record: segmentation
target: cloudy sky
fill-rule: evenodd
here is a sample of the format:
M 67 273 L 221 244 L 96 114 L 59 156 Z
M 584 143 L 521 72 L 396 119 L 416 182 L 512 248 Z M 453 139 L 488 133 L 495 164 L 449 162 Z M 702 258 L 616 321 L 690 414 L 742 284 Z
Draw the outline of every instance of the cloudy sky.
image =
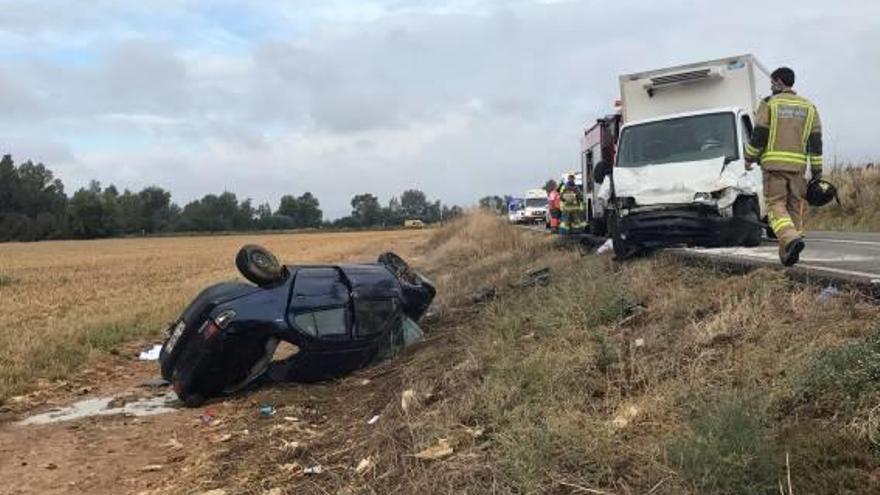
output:
M 742 53 L 754 53 L 768 68 L 787 63 L 798 72 L 798 89 L 818 103 L 825 127 L 828 156 L 855 161 L 880 158 L 880 1 L 751 1 L 723 2 L 668 0 L 541 1 L 537 0 L 407 0 L 239 1 L 153 0 L 140 2 L 101 0 L 0 0 L 0 152 L 44 162 L 61 176 L 70 191 L 94 179 L 134 189 L 154 184 L 169 188 L 178 204 L 223 189 L 275 205 L 282 194 L 313 191 L 330 218 L 348 213 L 351 195 L 371 191 L 384 200 L 412 186 L 448 203 L 469 204 L 487 193 L 519 192 L 577 164 L 578 135 L 584 124 L 607 112 L 618 93 L 617 74 Z

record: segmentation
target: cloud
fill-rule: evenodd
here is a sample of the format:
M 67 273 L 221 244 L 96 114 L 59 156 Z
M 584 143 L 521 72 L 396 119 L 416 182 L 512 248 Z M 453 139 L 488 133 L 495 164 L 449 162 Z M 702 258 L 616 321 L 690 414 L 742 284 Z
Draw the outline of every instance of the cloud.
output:
M 819 105 L 831 150 L 844 161 L 876 158 L 878 151 L 868 109 L 880 107 L 878 55 L 880 6 L 867 2 L 761 2 L 750 0 L 731 5 L 683 0 L 606 2 L 594 0 L 560 2 L 471 0 L 423 2 L 413 0 L 243 3 L 164 0 L 159 7 L 106 1 L 80 9 L 64 9 L 55 1 L 0 2 L 0 6 L 18 9 L 0 23 L 0 137 L 14 155 L 44 160 L 72 187 L 94 178 L 134 188 L 156 183 L 170 189 L 179 203 L 225 187 L 259 202 L 309 190 L 317 194 L 330 216 L 345 214 L 352 194 L 375 192 L 385 199 L 413 185 L 449 202 L 469 203 L 486 194 L 521 192 L 578 165 L 577 140 L 583 126 L 609 111 L 618 93 L 617 74 L 748 52 L 756 54 L 767 66 L 790 65 L 798 71 L 798 88 Z M 36 146 L 47 138 L 55 145 Z

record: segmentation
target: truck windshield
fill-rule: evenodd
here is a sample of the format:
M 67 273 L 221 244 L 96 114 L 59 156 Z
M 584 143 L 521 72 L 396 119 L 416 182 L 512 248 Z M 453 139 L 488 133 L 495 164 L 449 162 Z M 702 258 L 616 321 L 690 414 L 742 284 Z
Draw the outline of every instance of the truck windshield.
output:
M 548 202 L 547 198 L 530 198 L 526 200 L 526 207 L 543 207 L 547 206 Z
M 694 161 L 723 157 L 739 158 L 736 142 L 735 114 L 726 112 L 671 119 L 637 125 L 624 129 L 621 138 L 617 166 L 622 167 L 636 167 L 654 164 Z

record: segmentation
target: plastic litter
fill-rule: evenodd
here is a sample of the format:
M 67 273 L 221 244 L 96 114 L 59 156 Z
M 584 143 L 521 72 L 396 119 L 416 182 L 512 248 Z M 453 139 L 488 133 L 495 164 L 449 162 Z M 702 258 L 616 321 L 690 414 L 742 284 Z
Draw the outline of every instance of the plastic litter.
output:
M 325 471 L 324 470 L 323 466 L 319 465 L 315 465 L 315 466 L 308 467 L 303 470 L 303 474 L 310 475 L 316 475 L 321 474 Z
M 355 473 L 359 475 L 363 475 L 372 468 L 374 467 L 374 462 L 372 457 L 368 457 L 361 460 L 358 464 L 355 469 Z
M 404 413 L 408 413 L 410 409 L 413 405 L 416 399 L 414 390 L 410 389 L 406 389 L 402 394 L 401 399 L 401 407 Z
M 260 416 L 264 418 L 272 417 L 276 412 L 272 405 L 266 404 L 261 404 L 259 411 Z
M 367 424 L 372 425 L 378 422 L 380 415 L 374 415 L 367 423 Z
M 840 294 L 841 291 L 836 287 L 832 285 L 823 288 L 817 298 L 818 300 L 823 301 L 832 299 Z
M 141 352 L 139 355 L 139 360 L 146 361 L 155 361 L 159 359 L 160 353 L 163 346 L 159 344 L 156 344 L 151 348 Z
M 207 409 L 200 415 L 200 419 L 203 424 L 207 425 L 214 421 L 217 415 L 216 411 L 213 409 Z
M 599 254 L 603 254 L 614 251 L 613 250 L 613 242 L 611 239 L 607 239 L 597 250 L 596 253 Z

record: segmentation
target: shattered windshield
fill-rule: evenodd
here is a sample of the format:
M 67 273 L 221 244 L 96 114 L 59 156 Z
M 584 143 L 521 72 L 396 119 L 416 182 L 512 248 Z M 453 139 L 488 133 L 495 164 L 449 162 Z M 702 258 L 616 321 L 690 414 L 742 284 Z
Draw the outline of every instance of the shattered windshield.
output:
M 548 202 L 546 198 L 530 198 L 526 200 L 526 207 L 546 207 Z
M 653 164 L 694 161 L 723 157 L 739 158 L 736 143 L 736 134 L 734 113 L 721 113 L 700 115 L 660 121 L 637 125 L 624 129 L 621 139 L 617 167 L 635 167 Z

